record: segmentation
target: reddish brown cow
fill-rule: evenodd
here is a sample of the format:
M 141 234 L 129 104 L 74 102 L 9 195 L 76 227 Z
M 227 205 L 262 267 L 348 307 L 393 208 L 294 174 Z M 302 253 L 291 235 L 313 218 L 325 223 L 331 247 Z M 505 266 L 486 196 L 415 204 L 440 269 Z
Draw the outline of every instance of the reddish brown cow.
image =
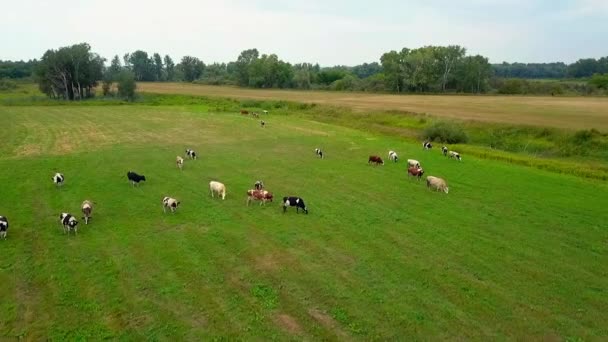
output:
M 368 163 L 368 164 L 373 163 L 377 165 L 382 164 L 380 165 L 384 165 L 384 163 L 381 157 L 377 156 L 369 156 Z
M 247 115 L 250 113 L 246 110 L 242 110 L 241 109 L 240 114 Z
M 252 189 L 247 191 L 247 205 L 249 205 L 250 201 L 254 200 L 258 200 L 261 201 L 260 205 L 264 205 L 268 201 L 272 202 L 273 198 L 273 194 L 265 190 L 258 190 Z
M 408 168 L 408 176 L 410 176 L 417 177 L 419 181 L 424 173 L 424 172 L 422 168 L 415 167 L 412 167 Z

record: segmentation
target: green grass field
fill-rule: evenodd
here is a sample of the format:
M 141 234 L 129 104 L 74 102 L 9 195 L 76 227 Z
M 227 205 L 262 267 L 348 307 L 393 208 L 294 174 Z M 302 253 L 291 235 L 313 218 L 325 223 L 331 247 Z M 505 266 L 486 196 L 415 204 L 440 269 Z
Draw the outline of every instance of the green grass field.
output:
M 428 152 L 396 137 L 378 135 L 289 116 L 268 116 L 265 130 L 255 120 L 232 113 L 215 113 L 205 106 L 132 106 L 43 106 L 0 107 L 3 135 L 0 144 L 1 214 L 11 221 L 7 240 L 0 242 L 0 338 L 35 340 L 96 340 L 104 338 L 127 340 L 272 340 L 606 340 L 608 336 L 608 187 L 607 183 L 466 156 L 461 163 L 445 159 L 437 150 Z M 422 182 L 406 178 L 405 163 L 367 166 L 369 154 L 385 155 L 392 148 L 404 159 L 420 159 L 428 175 L 443 176 L 451 186 L 449 195 L 428 191 Z M 245 192 L 259 178 L 275 196 L 296 195 L 305 198 L 311 214 L 282 213 L 279 203 L 245 206 Z M 65 236 L 57 217 L 62 210 L 77 214 L 84 198 L 96 202 L 91 224 L 80 224 L 78 236 Z M 211 199 L 206 186 L 211 179 L 226 183 L 229 193 L 225 201 Z M 175 157 L 189 147 L 198 151 L 201 159 L 187 162 L 182 173 L 174 167 Z M 183 202 L 175 215 L 162 213 L 161 199 L 168 194 Z M 149 180 L 136 189 L 125 180 L 128 169 L 145 174 Z M 57 190 L 50 179 L 57 170 L 66 174 L 66 185 Z M 315 159 L 314 147 L 324 148 L 326 160 Z

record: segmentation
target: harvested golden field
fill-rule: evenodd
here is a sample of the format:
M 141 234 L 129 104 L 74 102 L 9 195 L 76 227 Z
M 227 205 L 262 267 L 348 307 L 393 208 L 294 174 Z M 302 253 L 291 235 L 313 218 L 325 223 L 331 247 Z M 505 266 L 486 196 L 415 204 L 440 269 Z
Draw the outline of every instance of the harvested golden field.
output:
M 396 95 L 344 92 L 280 90 L 262 90 L 232 87 L 210 86 L 181 83 L 138 83 L 138 89 L 143 92 L 208 96 L 229 97 L 243 99 L 278 100 L 323 104 L 347 107 L 357 110 L 373 111 L 378 110 L 395 110 L 429 114 L 434 116 L 466 120 L 553 127 L 571 129 L 587 129 L 594 128 L 604 131 L 608 130 L 608 98 L 594 97 L 551 97 L 529 96 L 469 96 L 447 95 Z

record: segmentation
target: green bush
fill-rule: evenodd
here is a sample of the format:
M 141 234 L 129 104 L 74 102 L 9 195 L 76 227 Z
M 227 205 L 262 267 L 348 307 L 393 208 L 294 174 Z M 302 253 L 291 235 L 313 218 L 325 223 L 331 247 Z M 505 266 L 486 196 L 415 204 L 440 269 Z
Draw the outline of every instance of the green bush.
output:
M 437 122 L 425 128 L 423 132 L 423 138 L 428 139 L 432 141 L 439 141 L 439 142 L 452 144 L 459 143 L 465 143 L 468 141 L 468 137 L 466 133 L 462 127 L 453 123 Z
M 133 73 L 129 71 L 124 71 L 119 74 L 118 80 L 118 92 L 119 96 L 130 101 L 133 101 L 135 97 L 135 92 L 136 86 L 135 77 Z
M 8 79 L 0 79 L 0 91 L 2 91 L 13 90 L 17 88 L 17 86 L 16 82 L 13 81 Z

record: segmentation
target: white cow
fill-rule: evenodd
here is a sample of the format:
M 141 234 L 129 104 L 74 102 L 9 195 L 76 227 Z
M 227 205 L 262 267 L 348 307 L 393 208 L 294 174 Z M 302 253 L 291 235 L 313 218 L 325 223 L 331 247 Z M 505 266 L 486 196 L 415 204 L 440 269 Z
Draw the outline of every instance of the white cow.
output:
M 224 200 L 226 196 L 226 186 L 222 183 L 216 181 L 212 181 L 209 183 L 209 187 L 212 198 L 213 198 L 215 193 L 216 193 L 223 198 L 221 199 Z

